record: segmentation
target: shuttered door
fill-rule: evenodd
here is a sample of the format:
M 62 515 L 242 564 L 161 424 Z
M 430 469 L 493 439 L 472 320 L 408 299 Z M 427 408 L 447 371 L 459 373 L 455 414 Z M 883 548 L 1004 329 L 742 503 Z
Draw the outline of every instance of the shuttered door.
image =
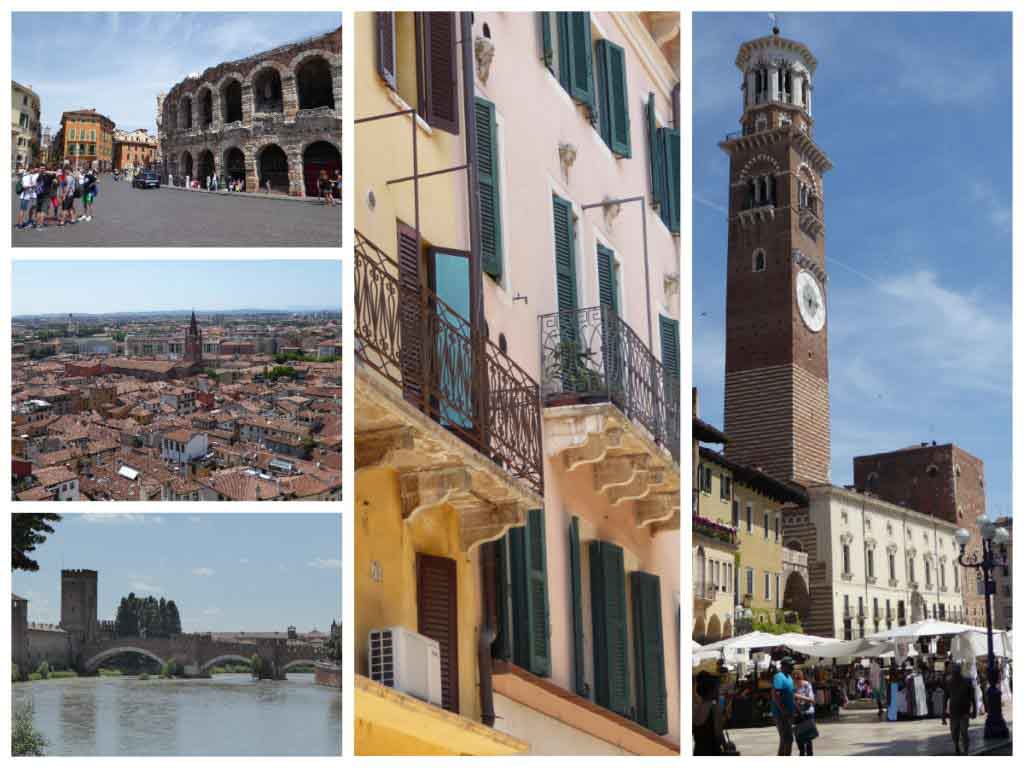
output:
M 589 692 L 585 679 L 584 639 L 583 614 L 581 547 L 579 525 L 579 518 L 574 516 L 571 520 L 569 531 L 569 556 L 573 625 L 573 646 L 574 692 L 583 697 L 589 697 Z
M 617 314 L 619 313 L 617 280 L 614 267 L 614 256 L 612 251 L 606 247 L 599 244 L 597 248 L 598 276 L 599 297 L 601 304 L 609 307 Z
M 456 14 L 451 12 L 429 12 L 416 14 L 417 28 L 418 84 L 420 101 L 418 113 L 433 127 L 455 134 L 459 133 L 458 88 L 456 66 Z
M 655 93 L 649 93 L 649 97 L 645 107 L 646 127 L 648 145 L 649 167 L 652 200 L 660 206 L 663 201 L 664 195 L 663 191 L 665 183 L 664 160 L 664 148 L 659 139 L 655 107 Z
M 393 91 L 397 89 L 395 57 L 395 23 L 394 12 L 375 12 L 377 44 L 376 48 L 377 60 L 377 71 Z
M 512 574 L 512 583 L 514 638 L 514 656 L 516 664 L 539 676 L 546 677 L 551 673 L 549 630 L 549 608 L 547 586 L 545 530 L 543 509 L 529 510 L 527 525 L 509 530 L 509 552 Z
M 589 12 L 565 12 L 567 33 L 566 47 L 569 70 L 569 93 L 575 99 L 593 109 L 595 104 L 592 41 Z
M 630 576 L 633 616 L 637 714 L 637 721 L 658 734 L 665 734 L 667 730 L 667 697 L 661 617 L 660 580 L 658 576 L 642 572 L 632 572 Z
M 591 599 L 593 624 L 595 680 L 595 702 L 625 717 L 630 717 L 628 654 L 628 637 L 623 550 L 615 544 L 593 540 L 589 547 L 591 579 Z
M 481 259 L 483 271 L 500 281 L 502 270 L 501 209 L 499 182 L 499 163 L 496 120 L 494 103 L 476 97 L 475 104 L 477 163 L 481 227 Z
M 418 633 L 438 641 L 440 647 L 441 667 L 442 705 L 444 709 L 459 713 L 458 632 L 456 562 L 452 559 L 416 554 L 417 584 Z
M 399 357 L 404 397 L 418 407 L 423 407 L 423 340 L 422 277 L 421 261 L 416 230 L 398 221 L 397 234 L 397 246 L 399 273 L 399 300 L 400 348 Z
M 575 391 L 577 384 L 576 368 L 579 361 L 577 351 L 575 347 L 578 336 L 577 300 L 574 243 L 574 229 L 572 205 L 567 201 L 553 194 L 554 236 L 557 298 L 559 315 L 559 364 L 561 369 L 563 388 L 567 391 Z
M 599 80 L 601 87 L 600 119 L 603 137 L 613 152 L 621 157 L 631 157 L 630 129 L 628 109 L 628 91 L 624 50 L 619 46 L 606 40 L 599 40 L 597 46 Z
M 678 379 L 680 375 L 679 354 L 678 321 L 659 314 L 659 320 L 661 344 L 661 361 L 665 370 Z
M 492 647 L 492 657 L 509 661 L 513 660 L 511 594 L 509 544 L 507 534 L 496 542 L 496 567 L 497 575 L 496 582 L 497 620 L 498 624 L 496 637 Z

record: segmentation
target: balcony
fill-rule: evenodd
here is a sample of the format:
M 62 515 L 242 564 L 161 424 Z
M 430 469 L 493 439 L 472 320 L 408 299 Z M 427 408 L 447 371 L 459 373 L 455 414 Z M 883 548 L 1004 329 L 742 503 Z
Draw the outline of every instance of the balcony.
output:
M 710 581 L 694 581 L 694 596 L 695 600 L 708 604 L 713 603 L 720 591 L 719 587 Z
M 734 546 L 738 543 L 736 529 L 733 527 L 715 520 L 694 515 L 692 519 L 692 529 L 695 536 L 700 536 L 717 541 L 730 546 Z
M 356 231 L 355 264 L 356 420 L 356 470 L 387 466 L 399 471 L 404 515 L 407 521 L 425 509 L 448 503 L 459 512 L 463 551 L 525 523 L 525 510 L 542 506 L 543 472 L 539 386 L 519 365 L 471 327 L 469 322 L 429 290 L 400 283 L 398 263 Z
M 546 431 L 545 444 L 548 457 L 560 457 L 567 472 L 592 463 L 595 491 L 605 494 L 612 508 L 633 501 L 634 523 L 639 527 L 655 524 L 657 529 L 679 528 L 680 385 L 678 373 L 667 371 L 630 326 L 606 305 L 540 316 L 541 383 Z

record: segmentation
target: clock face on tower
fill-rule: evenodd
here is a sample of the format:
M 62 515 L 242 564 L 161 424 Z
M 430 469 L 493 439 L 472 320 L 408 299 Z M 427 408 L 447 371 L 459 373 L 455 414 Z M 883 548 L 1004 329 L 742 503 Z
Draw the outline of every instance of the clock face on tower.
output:
M 821 331 L 825 325 L 826 311 L 823 293 L 820 284 L 814 276 L 806 270 L 801 270 L 797 275 L 795 284 L 796 296 L 801 318 L 808 329 L 815 333 Z

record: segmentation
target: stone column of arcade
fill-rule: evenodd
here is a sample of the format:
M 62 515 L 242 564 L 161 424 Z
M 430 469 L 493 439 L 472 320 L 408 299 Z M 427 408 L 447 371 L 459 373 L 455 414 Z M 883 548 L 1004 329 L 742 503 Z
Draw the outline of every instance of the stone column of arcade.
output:
M 284 110 L 284 119 L 286 123 L 294 123 L 296 119 L 299 110 L 296 78 L 294 72 L 289 72 L 282 80 L 282 93 Z

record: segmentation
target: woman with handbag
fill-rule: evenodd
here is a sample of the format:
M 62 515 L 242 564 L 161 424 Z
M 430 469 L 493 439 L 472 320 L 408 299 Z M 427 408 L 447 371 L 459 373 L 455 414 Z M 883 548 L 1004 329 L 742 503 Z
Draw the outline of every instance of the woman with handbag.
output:
M 692 732 L 694 744 L 694 755 L 702 756 L 727 754 L 723 723 L 723 716 L 718 703 L 718 679 L 707 671 L 703 671 L 698 674 L 694 687 L 695 697 L 693 708 L 693 716 Z
M 814 690 L 809 680 L 805 678 L 802 670 L 796 670 L 793 675 L 794 683 L 794 696 L 797 706 L 797 719 L 794 725 L 794 737 L 801 756 L 813 756 L 813 739 L 819 736 L 815 721 Z

